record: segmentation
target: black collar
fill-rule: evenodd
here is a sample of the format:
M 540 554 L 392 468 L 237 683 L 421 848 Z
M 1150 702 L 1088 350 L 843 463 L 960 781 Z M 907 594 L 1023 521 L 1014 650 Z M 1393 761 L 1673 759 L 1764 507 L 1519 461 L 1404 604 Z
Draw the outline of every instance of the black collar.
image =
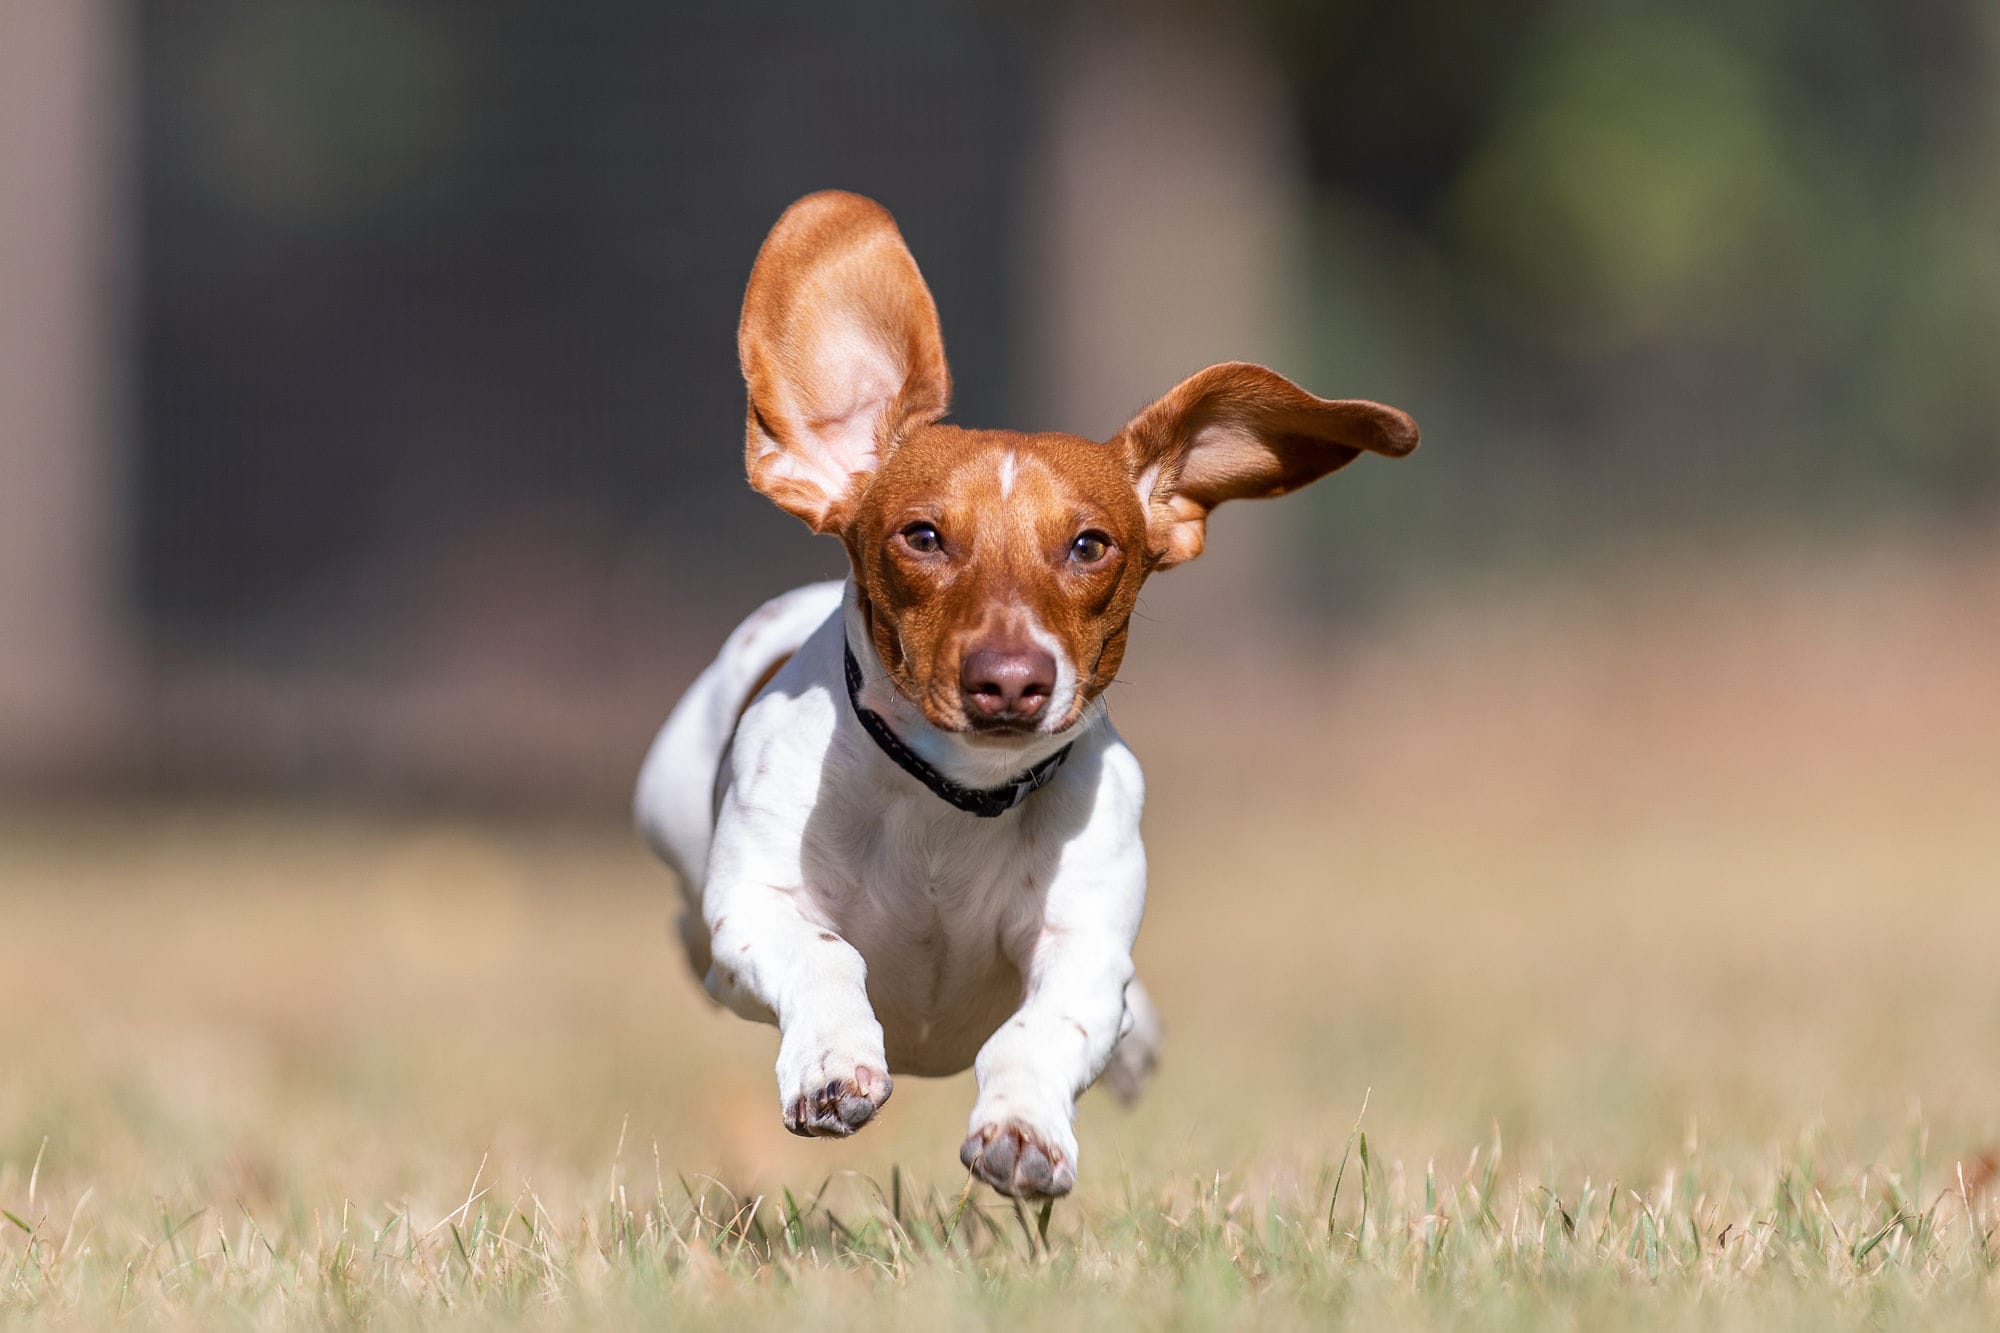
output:
M 995 818 L 1022 804 L 1033 792 L 1050 782 L 1073 748 L 1068 745 L 997 788 L 980 790 L 957 785 L 912 751 L 877 713 L 862 706 L 858 698 L 864 676 L 850 646 L 844 646 L 847 692 L 856 717 L 877 746 L 905 771 L 925 785 L 934 794 L 960 810 L 982 818 Z

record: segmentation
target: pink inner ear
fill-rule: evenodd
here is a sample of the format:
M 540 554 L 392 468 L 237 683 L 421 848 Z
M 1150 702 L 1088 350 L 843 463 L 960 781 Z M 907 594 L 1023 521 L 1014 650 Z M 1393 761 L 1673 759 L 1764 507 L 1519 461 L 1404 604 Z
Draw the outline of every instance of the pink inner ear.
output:
M 793 444 L 788 449 L 761 431 L 755 455 L 764 477 L 818 495 L 821 517 L 850 499 L 856 476 L 872 473 L 879 464 L 879 438 L 883 420 L 898 399 L 906 373 L 879 338 L 852 320 L 824 321 L 795 361 L 812 369 L 772 406 Z

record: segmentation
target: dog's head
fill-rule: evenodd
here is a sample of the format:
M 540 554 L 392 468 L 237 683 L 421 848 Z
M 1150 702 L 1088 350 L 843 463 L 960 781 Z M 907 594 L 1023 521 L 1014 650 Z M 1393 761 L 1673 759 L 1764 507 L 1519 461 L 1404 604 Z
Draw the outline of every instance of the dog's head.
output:
M 1417 447 L 1418 429 L 1409 415 L 1371 401 L 1319 399 L 1265 368 L 1239 363 L 1210 366 L 1173 388 L 1104 444 L 1065 434 L 967 430 L 942 424 L 951 386 L 935 304 L 890 215 L 872 200 L 825 191 L 799 200 L 780 218 L 757 257 L 744 303 L 738 346 L 748 390 L 747 465 L 752 486 L 819 532 L 838 535 L 847 548 L 875 651 L 897 687 L 935 726 L 980 740 L 1065 731 L 1113 678 L 1122 660 L 1130 615 L 1145 576 L 1200 554 L 1208 512 L 1225 499 L 1279 496 L 1370 452 L 1400 457 Z

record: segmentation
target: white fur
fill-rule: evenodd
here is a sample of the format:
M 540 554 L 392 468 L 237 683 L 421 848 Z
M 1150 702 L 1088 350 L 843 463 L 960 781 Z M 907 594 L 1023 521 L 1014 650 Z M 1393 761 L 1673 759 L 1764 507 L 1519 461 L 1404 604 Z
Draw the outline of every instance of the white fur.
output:
M 645 760 L 636 797 L 636 817 L 650 844 L 679 873 L 688 906 L 681 933 L 711 995 L 740 1014 L 780 1026 L 778 1077 L 781 1113 L 861 1070 L 941 1075 L 974 1066 L 979 1084 L 967 1149 L 1009 1132 L 1044 1149 L 1054 1169 L 1040 1192 L 1064 1193 L 1073 1181 L 1078 1149 L 1072 1128 L 1075 1098 L 1105 1070 L 1119 1045 L 1120 1088 L 1149 1066 L 1158 1028 L 1132 973 L 1131 952 L 1145 900 L 1145 859 L 1139 833 L 1143 777 L 1098 701 L 1066 732 L 993 747 L 932 728 L 888 680 L 860 628 L 851 585 L 815 584 L 770 601 L 736 631 L 672 713 Z M 1055 778 L 1017 809 L 988 820 L 952 808 L 886 757 L 861 728 L 845 695 L 843 639 L 864 668 L 863 700 L 926 760 L 966 786 L 993 787 L 1068 743 L 1075 747 Z M 737 720 L 747 693 L 772 662 L 792 655 Z
M 1044 728 L 1058 725 L 1067 717 L 1074 706 L 1079 685 L 1079 672 L 1061 642 L 1030 609 L 1023 607 L 1018 611 L 1018 622 L 1025 637 L 1048 654 L 1057 665 L 1056 680 L 1040 715 L 1039 724 Z M 1079 719 L 1078 725 L 1087 725 L 1087 719 Z

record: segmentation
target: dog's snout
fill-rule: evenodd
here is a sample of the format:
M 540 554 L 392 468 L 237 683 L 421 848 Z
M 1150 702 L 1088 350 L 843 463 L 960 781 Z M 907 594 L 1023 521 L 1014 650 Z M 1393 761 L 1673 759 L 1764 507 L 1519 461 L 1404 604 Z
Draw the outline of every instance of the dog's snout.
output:
M 1057 667 L 1051 653 L 1034 647 L 1017 645 L 980 646 L 965 654 L 961 669 L 961 693 L 968 717 L 975 722 L 1002 723 L 1022 722 L 1035 718 L 1043 709 L 1056 683 Z

